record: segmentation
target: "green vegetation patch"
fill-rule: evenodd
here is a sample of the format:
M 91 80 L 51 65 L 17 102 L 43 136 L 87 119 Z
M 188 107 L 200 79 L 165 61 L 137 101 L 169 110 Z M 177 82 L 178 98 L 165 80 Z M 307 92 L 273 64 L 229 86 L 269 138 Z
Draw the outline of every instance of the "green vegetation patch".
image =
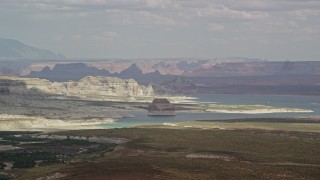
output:
M 59 147 L 64 146 L 88 146 L 93 145 L 98 143 L 91 142 L 84 140 L 73 140 L 69 139 L 59 140 L 50 140 L 46 139 L 46 143 L 38 143 L 28 144 L 25 146 L 43 146 L 41 147 L 55 146 Z M 36 139 L 34 138 L 33 138 L 31 139 Z
M 0 139 L 1 137 L 0 145 L 7 145 L 12 146 L 11 150 L 0 151 L 0 169 L 3 169 L 5 167 L 4 162 L 13 162 L 13 168 L 30 168 L 35 167 L 37 163 L 42 165 L 47 164 L 68 162 L 81 154 L 88 154 L 98 152 L 100 151 L 105 152 L 113 151 L 116 145 L 114 144 L 102 144 L 94 142 L 90 142 L 85 140 L 72 140 L 70 139 L 58 140 L 42 138 L 33 138 L 28 134 L 24 134 L 12 132 L 0 132 Z

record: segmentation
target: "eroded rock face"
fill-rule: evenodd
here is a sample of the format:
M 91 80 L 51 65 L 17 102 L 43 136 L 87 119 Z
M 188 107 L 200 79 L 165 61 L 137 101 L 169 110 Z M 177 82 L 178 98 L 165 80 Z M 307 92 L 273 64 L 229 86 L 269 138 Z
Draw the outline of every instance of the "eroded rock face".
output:
M 0 79 L 6 87 L 0 87 L 3 88 L 7 88 L 10 93 L 15 94 L 37 93 L 38 92 L 50 94 L 86 97 L 94 97 L 98 98 L 104 96 L 121 96 L 125 97 L 132 96 L 150 96 L 154 95 L 154 91 L 152 86 L 147 86 L 139 85 L 135 80 L 131 79 L 124 80 L 119 78 L 111 77 L 99 77 L 88 76 L 79 81 L 61 82 L 63 83 L 55 82 L 50 82 L 46 80 L 34 78 L 19 78 L 11 79 L 10 81 L 6 80 Z
M 95 77 L 89 76 L 82 79 L 78 82 L 72 82 L 64 83 L 66 87 L 66 93 L 71 95 L 80 94 L 91 94 L 102 95 L 109 96 L 107 95 L 116 96 L 146 96 L 153 95 L 153 91 L 148 87 L 143 86 L 138 84 L 135 80 L 131 79 L 125 80 L 119 78 L 111 77 Z

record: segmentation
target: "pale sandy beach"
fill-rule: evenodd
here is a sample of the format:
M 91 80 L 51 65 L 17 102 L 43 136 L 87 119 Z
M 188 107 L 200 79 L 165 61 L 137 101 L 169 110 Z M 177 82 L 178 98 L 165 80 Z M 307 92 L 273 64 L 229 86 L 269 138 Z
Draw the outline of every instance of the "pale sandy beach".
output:
M 103 129 L 103 127 L 97 125 L 102 124 L 110 123 L 114 122 L 114 119 L 108 118 L 109 119 L 97 120 L 92 119 L 90 120 L 61 120 L 47 119 L 40 117 L 33 117 L 21 115 L 10 115 L 2 114 L 4 115 L 0 115 L 0 130 L 5 131 L 49 131 L 68 130 L 91 129 Z

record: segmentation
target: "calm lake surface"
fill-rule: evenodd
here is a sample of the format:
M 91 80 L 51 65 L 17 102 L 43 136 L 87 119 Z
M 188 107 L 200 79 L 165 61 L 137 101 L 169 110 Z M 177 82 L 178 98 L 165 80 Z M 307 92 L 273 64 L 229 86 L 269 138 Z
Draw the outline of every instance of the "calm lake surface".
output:
M 218 113 L 214 112 L 210 113 L 205 112 L 203 113 L 185 113 L 183 112 L 179 113 L 175 116 L 164 117 L 160 117 L 148 116 L 148 112 L 144 111 L 132 112 L 135 117 L 131 118 L 122 118 L 110 124 L 104 124 L 101 126 L 112 128 L 119 128 L 130 127 L 138 125 L 151 125 L 167 123 L 171 123 L 187 121 L 200 120 L 222 120 L 242 118 L 261 118 L 284 117 L 320 117 L 320 96 L 308 96 L 286 95 L 218 95 L 199 95 L 197 100 L 201 103 L 214 103 L 224 105 L 262 105 L 285 108 L 296 108 L 310 110 L 314 112 L 308 113 L 280 113 L 258 114 L 244 114 L 222 113 Z

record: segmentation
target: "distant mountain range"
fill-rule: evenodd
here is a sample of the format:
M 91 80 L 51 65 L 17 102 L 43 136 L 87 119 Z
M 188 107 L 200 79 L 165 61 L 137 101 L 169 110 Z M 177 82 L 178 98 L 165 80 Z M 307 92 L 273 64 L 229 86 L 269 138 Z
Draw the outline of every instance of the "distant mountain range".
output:
M 37 78 L 46 79 L 50 81 L 62 82 L 66 82 L 71 80 L 76 81 L 78 81 L 84 77 L 89 76 L 110 76 L 110 73 L 106 70 L 101 70 L 94 67 L 89 67 L 83 63 L 72 63 L 68 64 L 56 64 L 51 70 L 48 66 L 44 68 L 40 72 L 36 71 L 32 71 L 27 77 Z
M 174 75 L 161 75 L 158 71 L 147 73 L 143 73 L 141 69 L 135 64 L 133 64 L 126 69 L 119 73 L 110 73 L 109 71 L 102 69 L 102 70 L 95 67 L 90 67 L 83 63 L 72 63 L 68 64 L 56 64 L 51 70 L 48 66 L 39 71 L 33 71 L 26 77 L 36 78 L 40 78 L 50 80 L 48 81 L 64 82 L 71 81 L 69 80 L 77 81 L 87 76 L 103 76 L 116 77 L 124 79 L 133 79 L 137 80 L 140 84 L 158 83 L 164 81 L 162 80 L 167 80 L 174 77 Z
M 0 38 L 0 60 L 23 59 L 21 60 L 62 60 L 66 58 L 61 54 L 56 54 L 48 50 L 41 49 L 29 46 L 19 41 L 11 39 L 8 39 Z
M 250 76 L 254 77 L 259 76 L 292 75 L 305 75 L 320 74 L 320 62 L 288 62 L 290 61 L 282 62 L 232 62 L 228 63 L 206 64 L 208 62 L 192 62 L 190 63 L 183 61 L 173 65 L 185 73 L 179 74 L 163 74 L 155 68 L 159 67 L 171 69 L 172 65 L 168 62 L 155 64 L 153 70 L 147 73 L 143 71 L 143 66 L 134 63 L 125 69 L 118 73 L 112 73 L 104 68 L 92 65 L 88 66 L 87 64 L 83 63 L 57 64 L 52 68 L 46 67 L 41 71 L 32 71 L 29 75 L 29 77 L 34 77 L 47 79 L 53 81 L 58 81 L 79 80 L 84 77 L 89 75 L 92 76 L 108 76 L 117 77 L 125 79 L 129 79 L 132 78 L 136 80 L 140 83 L 147 83 L 151 82 L 156 83 L 162 82 L 169 79 L 172 79 L 177 76 L 196 77 L 227 77 Z
M 172 69 L 177 67 L 180 70 L 184 69 L 184 74 L 180 75 L 168 74 L 162 74 L 157 70 L 144 72 L 143 68 L 149 67 L 133 63 L 128 67 L 120 72 L 111 73 L 107 70 L 98 66 L 94 67 L 92 62 L 90 65 L 83 63 L 57 64 L 43 68 L 42 71 L 33 71 L 26 77 L 33 77 L 46 79 L 51 81 L 64 82 L 71 80 L 79 80 L 86 76 L 105 76 L 116 77 L 124 79 L 134 79 L 142 85 L 152 84 L 158 94 L 174 94 L 178 95 L 187 94 L 209 94 L 213 93 L 222 94 L 279 94 L 320 95 L 320 61 L 308 62 L 240 62 L 218 63 L 213 64 L 206 62 L 186 62 L 182 61 L 173 65 L 168 62 L 160 63 L 156 63 L 154 69 L 158 67 Z
M 308 61 L 294 62 L 287 61 L 283 62 L 237 62 L 219 63 L 215 64 L 205 67 L 199 67 L 190 71 L 186 71 L 183 75 L 191 77 L 212 77 L 235 76 L 257 76 L 280 75 L 293 75 L 316 74 L 320 74 L 320 61 Z

